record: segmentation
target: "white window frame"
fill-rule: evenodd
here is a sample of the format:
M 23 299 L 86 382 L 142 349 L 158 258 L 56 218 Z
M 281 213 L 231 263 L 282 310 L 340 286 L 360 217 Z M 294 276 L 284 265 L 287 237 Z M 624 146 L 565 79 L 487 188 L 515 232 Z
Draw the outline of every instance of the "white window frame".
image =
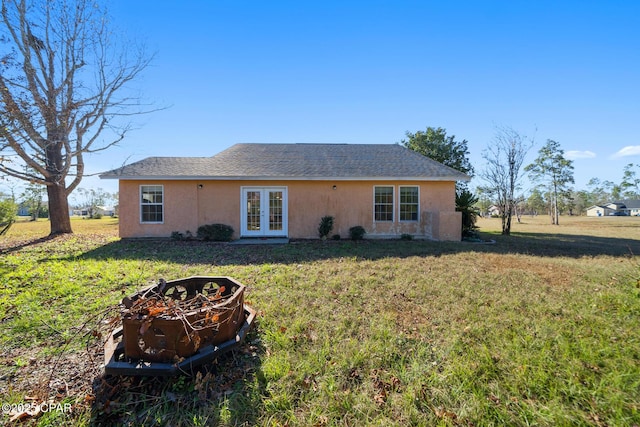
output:
M 398 216 L 399 222 L 420 222 L 420 185 L 399 185 L 398 188 Z M 416 209 L 417 207 L 416 214 L 417 214 L 416 219 L 402 219 L 402 205 L 403 205 L 401 197 L 402 188 L 413 188 L 417 189 L 417 196 Z M 413 205 L 413 203 L 410 204 Z M 404 203 L 407 204 L 409 203 Z
M 164 204 L 165 196 L 164 185 L 158 184 L 143 184 L 139 186 L 139 207 L 140 205 L 139 213 L 140 224 L 164 224 L 165 214 Z M 143 192 L 143 187 L 160 187 L 162 194 L 162 203 L 144 203 L 142 198 Z M 143 206 L 161 206 L 162 216 L 162 221 L 143 221 Z
M 395 201 L 395 185 L 375 185 L 373 189 L 373 221 L 383 223 L 391 223 L 395 222 L 395 208 L 396 210 Z M 376 197 L 376 188 L 391 188 L 392 192 L 391 197 L 391 220 L 380 220 L 376 219 L 376 204 L 377 206 Z

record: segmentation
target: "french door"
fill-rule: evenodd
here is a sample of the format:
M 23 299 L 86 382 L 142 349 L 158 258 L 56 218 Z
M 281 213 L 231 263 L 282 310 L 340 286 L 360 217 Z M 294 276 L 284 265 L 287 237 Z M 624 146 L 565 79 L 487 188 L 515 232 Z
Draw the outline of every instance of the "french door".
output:
M 242 236 L 248 237 L 252 236 L 259 237 L 280 236 L 284 237 L 288 235 L 287 226 L 287 191 L 286 187 L 242 187 L 241 232 Z

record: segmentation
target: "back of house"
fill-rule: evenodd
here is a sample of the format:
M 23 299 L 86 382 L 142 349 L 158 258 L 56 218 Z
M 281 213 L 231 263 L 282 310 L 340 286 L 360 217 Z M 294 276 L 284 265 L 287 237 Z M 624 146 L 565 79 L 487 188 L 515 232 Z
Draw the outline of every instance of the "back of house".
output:
M 317 238 L 319 221 L 325 216 L 334 216 L 334 228 L 332 233 L 346 238 L 352 226 L 363 226 L 369 238 L 390 238 L 408 234 L 416 238 L 439 240 L 461 240 L 461 214 L 455 211 L 455 181 L 469 181 L 469 176 L 397 144 L 237 144 L 212 157 L 151 157 L 102 174 L 101 179 L 119 179 L 120 237 L 168 237 L 174 232 L 195 232 L 200 225 L 219 223 L 231 226 L 235 231 L 234 238 L 260 237 Z

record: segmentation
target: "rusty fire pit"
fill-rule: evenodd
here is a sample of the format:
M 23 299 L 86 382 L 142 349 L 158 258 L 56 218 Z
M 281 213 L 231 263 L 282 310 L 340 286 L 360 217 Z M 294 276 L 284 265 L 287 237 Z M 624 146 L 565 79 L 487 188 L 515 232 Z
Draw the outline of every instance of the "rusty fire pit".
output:
M 229 277 L 194 276 L 187 278 L 160 283 L 123 299 L 121 305 L 122 327 L 114 331 L 105 345 L 105 373 L 110 374 L 133 375 L 171 375 L 212 360 L 220 353 L 235 347 L 243 341 L 255 317 L 255 311 L 243 304 L 245 286 Z

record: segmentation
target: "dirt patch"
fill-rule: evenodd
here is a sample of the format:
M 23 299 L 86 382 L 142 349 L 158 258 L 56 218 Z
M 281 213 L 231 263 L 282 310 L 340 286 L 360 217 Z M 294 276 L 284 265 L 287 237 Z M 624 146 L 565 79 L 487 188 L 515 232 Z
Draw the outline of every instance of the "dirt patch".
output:
M 556 286 L 569 286 L 575 283 L 575 272 L 568 268 L 563 268 L 563 266 L 553 260 L 547 261 L 538 257 L 524 257 L 520 255 L 483 254 L 480 258 L 477 267 L 480 271 L 493 274 L 508 274 L 509 272 L 520 271 L 527 274 L 538 276 L 542 283 L 550 284 Z
M 0 396 L 11 396 L 12 402 L 43 404 L 70 404 L 71 411 L 65 414 L 70 421 L 84 414 L 91 414 L 90 418 L 115 425 L 120 423 L 134 425 L 148 417 L 153 417 L 153 413 L 147 410 L 155 404 L 171 402 L 177 405 L 223 398 L 240 383 L 255 373 L 260 363 L 260 358 L 265 352 L 260 340 L 253 336 L 251 341 L 247 341 L 235 351 L 227 354 L 193 372 L 193 376 L 149 377 L 107 376 L 104 372 L 102 338 L 94 337 L 85 350 L 66 353 L 59 356 L 42 356 L 38 350 L 26 351 L 15 349 L 1 355 L 0 364 L 3 374 L 0 383 Z M 22 426 L 35 425 L 42 413 L 32 414 L 12 414 Z
M 39 350 L 30 350 L 14 349 L 0 355 L 0 363 L 3 372 L 0 384 L 0 395 L 10 397 L 14 403 L 38 405 L 47 404 L 51 405 L 70 404 L 71 414 L 66 414 L 73 416 L 74 412 L 85 412 L 90 409 L 93 398 L 92 383 L 94 379 L 102 374 L 102 348 L 101 343 L 94 339 L 85 350 L 50 356 L 42 356 Z M 29 423 L 29 419 L 34 422 L 41 413 L 18 413 L 14 410 L 11 416 L 18 420 Z

